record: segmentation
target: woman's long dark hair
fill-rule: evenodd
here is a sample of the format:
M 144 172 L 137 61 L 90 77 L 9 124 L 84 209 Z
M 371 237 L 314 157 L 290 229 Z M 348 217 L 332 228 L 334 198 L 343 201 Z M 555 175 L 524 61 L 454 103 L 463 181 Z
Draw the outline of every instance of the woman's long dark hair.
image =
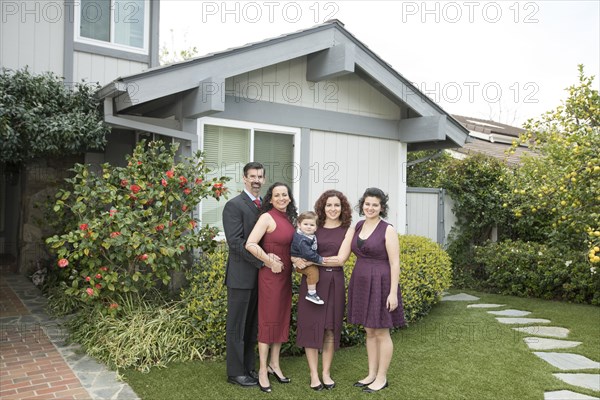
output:
M 341 206 L 341 211 L 340 216 L 341 226 L 345 228 L 350 227 L 352 220 L 352 209 L 346 197 L 342 192 L 335 190 L 327 190 L 318 198 L 314 205 L 314 209 L 318 216 L 318 226 L 323 228 L 326 218 L 325 207 L 328 199 L 332 197 L 336 197 L 340 200 Z
M 287 184 L 280 182 L 276 182 L 269 187 L 265 196 L 264 197 L 262 205 L 260 212 L 261 214 L 265 213 L 269 211 L 273 208 L 273 204 L 271 204 L 273 189 L 280 186 L 283 186 L 287 188 L 288 194 L 290 201 L 286 209 L 286 213 L 289 220 L 291 224 L 295 226 L 297 217 L 298 215 L 294 197 L 290 188 Z

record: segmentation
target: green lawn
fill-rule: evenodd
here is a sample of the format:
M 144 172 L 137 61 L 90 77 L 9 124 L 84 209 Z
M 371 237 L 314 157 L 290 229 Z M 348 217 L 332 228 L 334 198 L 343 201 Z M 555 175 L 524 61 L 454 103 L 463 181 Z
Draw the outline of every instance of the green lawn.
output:
M 483 309 L 466 309 L 467 302 L 444 302 L 437 305 L 424 320 L 394 334 L 395 352 L 388 376 L 390 387 L 370 396 L 388 399 L 477 399 L 532 399 L 541 400 L 545 391 L 568 389 L 589 395 L 600 396 L 598 392 L 573 387 L 554 378 L 551 373 L 561 371 L 535 356 L 522 340 L 527 335 L 511 330 L 512 326 L 500 324 Z M 245 389 L 226 383 L 225 362 L 193 362 L 173 364 L 161 369 L 155 368 L 146 374 L 126 370 L 124 377 L 143 400 L 188 399 L 304 399 L 351 399 L 369 396 L 351 384 L 366 375 L 366 351 L 364 346 L 339 350 L 336 354 L 332 374 L 338 385 L 331 391 L 315 392 L 309 389 L 307 366 L 304 357 L 287 357 L 282 359 L 282 369 L 292 380 L 292 384 L 282 385 L 271 379 L 273 392 L 269 394 L 261 393 L 257 387 Z M 528 317 L 551 319 L 551 326 L 560 326 L 572 330 L 567 340 L 583 341 L 582 345 L 573 349 L 555 351 L 578 353 L 596 361 L 600 360 L 600 308 L 596 307 L 488 294 L 467 291 L 481 298 L 479 302 L 506 304 L 508 308 L 532 311 Z M 584 372 L 600 373 L 599 369 Z

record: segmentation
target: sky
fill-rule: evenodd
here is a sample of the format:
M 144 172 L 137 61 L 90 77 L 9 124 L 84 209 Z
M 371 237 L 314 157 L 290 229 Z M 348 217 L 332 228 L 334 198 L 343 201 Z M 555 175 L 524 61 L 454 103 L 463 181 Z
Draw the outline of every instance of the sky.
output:
M 600 1 L 313 1 L 227 1 L 161 0 L 160 46 L 175 51 L 197 47 L 199 56 L 309 28 L 331 19 L 337 19 L 360 41 L 449 113 L 492 120 L 518 126 L 530 118 L 537 118 L 542 114 L 557 107 L 567 97 L 564 89 L 578 82 L 578 64 L 584 64 L 586 75 L 600 75 Z M 600 86 L 598 77 L 594 82 L 596 90 Z

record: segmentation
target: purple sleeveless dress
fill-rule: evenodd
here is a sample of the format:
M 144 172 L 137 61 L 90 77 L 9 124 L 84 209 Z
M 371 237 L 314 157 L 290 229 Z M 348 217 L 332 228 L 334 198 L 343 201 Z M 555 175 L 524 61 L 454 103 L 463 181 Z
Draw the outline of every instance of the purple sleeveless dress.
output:
M 325 329 L 334 331 L 334 349 L 336 350 L 340 347 L 340 343 L 345 306 L 345 280 L 343 267 L 331 267 L 319 266 L 320 278 L 317 284 L 317 293 L 325 301 L 325 305 L 317 305 L 305 299 L 307 292 L 306 276 L 303 275 L 299 291 L 297 317 L 297 346 L 307 348 L 322 349 Z M 347 228 L 340 227 L 329 228 L 319 227 L 316 232 L 318 246 L 318 254 L 324 257 L 336 256 L 346 235 Z
M 350 280 L 348 294 L 348 322 L 362 325 L 368 328 L 386 328 L 401 327 L 406 325 L 400 288 L 398 288 L 398 307 L 390 313 L 386 307 L 387 298 L 390 292 L 391 277 L 390 265 L 385 245 L 385 232 L 388 226 L 387 222 L 381 220 L 370 236 L 364 241 L 361 247 L 356 243 L 365 221 L 360 221 L 356 226 L 355 234 L 352 240 L 352 250 L 357 258 L 355 266 Z
M 265 252 L 275 254 L 279 256 L 284 265 L 282 272 L 277 274 L 273 273 L 270 268 L 263 266 L 258 272 L 258 341 L 262 343 L 283 343 L 288 341 L 291 311 L 292 291 L 292 266 L 290 254 L 290 248 L 295 230 L 289 221 L 286 214 L 275 209 L 267 211 L 273 218 L 276 224 L 275 230 L 270 233 L 265 233 L 260 243 Z

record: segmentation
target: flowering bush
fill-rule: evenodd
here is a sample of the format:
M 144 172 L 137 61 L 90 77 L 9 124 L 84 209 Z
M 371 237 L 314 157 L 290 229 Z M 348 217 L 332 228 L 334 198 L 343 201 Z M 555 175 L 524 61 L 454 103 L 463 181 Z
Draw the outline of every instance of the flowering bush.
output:
M 213 240 L 216 230 L 207 226 L 201 228 L 192 212 L 202 199 L 211 196 L 217 199 L 228 193 L 224 183 L 229 179 L 224 177 L 207 179 L 208 172 L 200 153 L 178 164 L 174 162 L 177 145 L 173 145 L 168 149 L 160 142 L 149 142 L 147 149 L 142 141 L 128 158 L 127 167 L 113 167 L 105 163 L 99 173 L 92 173 L 87 166 L 78 164 L 74 167 L 75 177 L 67 180 L 70 189 L 58 191 L 53 209 L 58 219 L 66 220 L 64 233 L 47 239 L 47 243 L 57 254 L 57 268 L 61 269 L 63 287 L 66 294 L 88 302 L 97 301 L 115 313 L 119 305 L 112 300 L 117 293 L 145 291 L 161 282 L 166 285 L 170 280 L 170 272 L 178 270 L 186 263 L 187 254 L 194 249 L 211 250 L 216 244 Z

